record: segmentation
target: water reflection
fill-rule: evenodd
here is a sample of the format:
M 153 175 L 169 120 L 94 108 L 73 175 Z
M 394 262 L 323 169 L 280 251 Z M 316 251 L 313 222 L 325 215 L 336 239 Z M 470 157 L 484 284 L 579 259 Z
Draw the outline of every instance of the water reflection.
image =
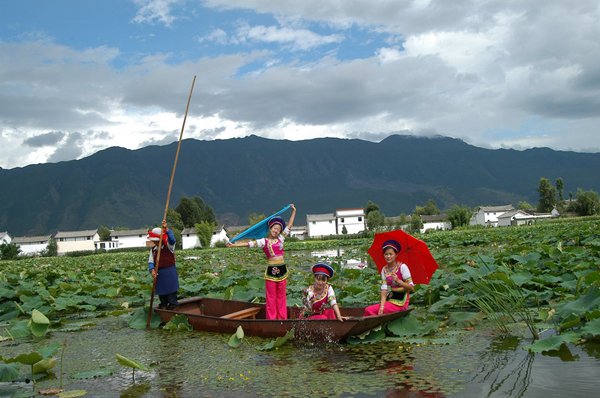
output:
M 309 256 L 317 261 L 328 262 L 326 263 L 336 262 L 340 264 L 343 268 L 360 269 L 364 268 L 368 263 L 368 255 L 355 249 L 345 248 L 336 248 L 338 249 L 333 249 L 314 251 L 295 251 L 293 255 Z

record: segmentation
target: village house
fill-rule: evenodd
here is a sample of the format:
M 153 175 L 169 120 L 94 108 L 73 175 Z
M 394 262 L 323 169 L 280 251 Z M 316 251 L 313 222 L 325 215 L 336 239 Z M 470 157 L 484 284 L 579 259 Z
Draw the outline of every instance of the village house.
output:
M 10 244 L 12 240 L 12 239 L 8 233 L 9 232 L 0 232 L 0 244 Z
M 146 237 L 148 230 L 146 229 L 136 229 L 134 230 L 128 230 L 112 231 L 110 235 L 110 241 L 106 242 L 97 242 L 96 246 L 98 249 L 102 248 L 107 250 L 140 247 L 146 247 Z
M 530 210 L 514 210 L 508 211 L 499 216 L 498 217 L 498 226 L 502 227 L 524 225 L 528 225 L 532 224 L 535 220 L 549 218 L 559 217 L 559 213 L 554 207 L 551 213 L 538 213 L 534 211 Z
M 420 218 L 423 224 L 423 226 L 419 232 L 423 233 L 428 230 L 448 230 L 452 229 L 452 225 L 447 214 L 441 214 L 437 215 L 421 215 Z
M 334 213 L 328 213 L 324 214 L 306 214 L 307 220 L 308 236 L 311 238 L 318 237 L 327 236 L 336 234 L 336 221 Z
M 498 226 L 498 217 L 508 211 L 516 210 L 512 205 L 504 205 L 502 206 L 481 206 L 478 211 L 473 214 L 470 220 L 470 225 L 480 225 L 496 227 Z
M 307 214 L 307 233 L 308 237 L 320 237 L 334 235 L 342 235 L 345 229 L 346 234 L 356 234 L 365 231 L 366 227 L 365 213 L 363 208 L 353 208 L 351 209 L 338 209 L 335 213 L 317 214 Z
M 196 228 L 184 228 L 182 232 L 182 249 L 202 248 L 198 237 Z M 230 240 L 227 236 L 227 230 L 223 224 L 214 228 L 210 243 L 210 247 L 214 247 L 218 241 L 227 242 Z
M 101 241 L 97 229 L 94 230 L 74 231 L 60 231 L 56 233 L 54 237 L 57 243 L 58 249 L 58 254 L 61 255 L 69 252 L 80 251 L 91 251 L 95 250 L 95 243 Z
M 307 227 L 305 226 L 292 226 L 289 236 L 298 238 L 299 240 L 303 240 L 306 238 L 307 234 Z
M 336 233 L 339 235 L 343 234 L 344 226 L 347 234 L 355 234 L 360 233 L 365 231 L 366 227 L 365 213 L 363 208 L 353 208 L 351 209 L 340 209 L 336 210 Z
M 50 235 L 42 235 L 44 236 L 24 237 L 15 237 L 12 241 L 12 243 L 18 246 L 21 250 L 21 255 L 38 255 L 46 250 L 52 236 Z

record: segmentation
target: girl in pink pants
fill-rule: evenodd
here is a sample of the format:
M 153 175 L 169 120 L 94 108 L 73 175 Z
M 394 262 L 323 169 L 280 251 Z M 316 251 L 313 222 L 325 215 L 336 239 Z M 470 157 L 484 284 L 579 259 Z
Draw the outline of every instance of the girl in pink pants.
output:
M 268 263 L 265 273 L 266 305 L 266 319 L 287 319 L 287 305 L 286 292 L 287 278 L 289 273 L 284 260 L 284 253 L 283 249 L 285 238 L 290 232 L 295 218 L 296 210 L 295 205 L 291 204 L 292 212 L 287 227 L 285 222 L 282 218 L 277 216 L 270 219 L 268 223 L 269 229 L 268 236 L 264 238 L 245 242 L 227 243 L 228 247 L 261 247 L 267 256 Z
M 332 267 L 324 263 L 320 263 L 313 266 L 312 270 L 315 280 L 314 284 L 303 291 L 304 295 L 303 298 L 304 308 L 300 318 L 317 319 L 337 319 L 342 322 L 348 317 L 343 317 L 340 312 L 333 289 L 327 282 L 334 275 L 334 271 Z M 328 306 L 332 308 L 325 308 Z

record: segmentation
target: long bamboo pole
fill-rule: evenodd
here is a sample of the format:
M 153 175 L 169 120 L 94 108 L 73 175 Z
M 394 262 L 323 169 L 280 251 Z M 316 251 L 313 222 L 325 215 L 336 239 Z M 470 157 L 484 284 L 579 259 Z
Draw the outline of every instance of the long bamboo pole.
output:
M 186 110 L 179 138 L 178 145 L 175 158 L 166 202 L 163 219 L 166 220 L 169 207 L 170 198 L 177 164 L 179 156 L 182 139 L 189 108 L 192 95 L 195 83 L 196 76 L 194 76 L 188 99 Z M 157 274 L 156 278 L 153 278 L 153 282 L 149 312 L 147 322 L 147 328 L 150 328 L 151 317 L 156 285 L 156 280 L 158 277 L 159 264 L 162 245 L 162 237 L 165 232 L 161 224 L 161 233 L 159 241 L 158 251 L 155 266 Z

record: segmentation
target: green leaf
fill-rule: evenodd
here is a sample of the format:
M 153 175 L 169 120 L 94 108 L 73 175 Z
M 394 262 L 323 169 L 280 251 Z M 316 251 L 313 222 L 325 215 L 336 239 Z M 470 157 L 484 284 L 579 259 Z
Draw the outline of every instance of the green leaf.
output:
M 276 338 L 276 339 L 262 346 L 256 347 L 256 349 L 262 351 L 269 350 L 280 347 L 286 343 L 288 341 L 294 338 L 294 329 L 293 329 L 289 331 L 284 335 L 284 336 Z
M 363 344 L 375 342 L 380 341 L 386 338 L 385 330 L 381 325 L 376 328 L 361 334 L 357 336 L 352 336 L 347 339 L 347 342 L 351 344 Z
M 9 364 L 0 363 L 0 382 L 8 382 L 13 380 L 19 377 L 20 371 L 18 363 L 7 363 Z
M 44 359 L 44 357 L 39 353 L 34 351 L 28 354 L 22 354 L 14 358 L 11 358 L 7 360 L 5 358 L 5 363 L 10 363 L 17 362 L 22 364 L 31 366 L 40 361 Z
M 72 379 L 91 379 L 99 377 L 103 377 L 108 376 L 113 374 L 115 372 L 111 369 L 99 369 L 95 370 L 82 372 L 77 373 L 70 376 Z
M 36 374 L 41 373 L 45 373 L 56 365 L 56 359 L 52 358 L 45 358 L 38 362 L 33 365 L 33 373 Z
M 388 331 L 396 336 L 420 336 L 428 334 L 440 327 L 441 322 L 436 321 L 425 324 L 415 317 L 409 314 L 409 315 L 402 317 L 390 322 L 386 326 Z
M 194 329 L 189 323 L 188 319 L 186 315 L 180 314 L 181 315 L 176 315 L 172 317 L 168 323 L 163 326 L 163 330 L 174 331 L 190 331 Z
M 569 342 L 574 343 L 579 340 L 579 336 L 573 332 L 568 333 L 555 336 L 551 337 L 538 341 L 531 345 L 522 346 L 523 348 L 532 352 L 544 352 L 548 351 L 559 350 L 562 344 Z
M 32 309 L 31 319 L 32 321 L 37 324 L 42 324 L 49 325 L 50 323 L 49 319 L 42 313 L 36 309 Z
M 600 307 L 600 289 L 595 286 L 590 286 L 588 290 L 585 294 L 578 297 L 577 300 L 568 302 L 557 311 L 558 316 L 563 319 L 567 318 L 571 315 L 574 314 L 581 317 L 585 316 L 586 312 L 595 310 Z
M 31 330 L 28 326 L 29 320 L 21 320 L 12 324 L 11 328 L 7 332 L 15 339 L 28 336 L 31 334 Z
M 134 329 L 146 329 L 147 325 L 148 315 L 148 307 L 140 308 L 134 313 L 129 322 L 129 326 Z M 153 328 L 157 328 L 162 322 L 161 317 L 153 311 L 152 312 L 150 327 Z
M 580 330 L 581 335 L 587 337 L 595 337 L 600 335 L 600 318 L 598 318 L 586 323 Z
M 459 327 L 472 327 L 474 326 L 483 320 L 484 314 L 480 312 L 453 312 L 449 314 L 448 324 L 453 325 Z
M 243 339 L 244 337 L 244 332 L 242 327 L 243 326 L 239 325 L 236 331 L 236 335 L 239 339 Z
M 44 358 L 48 358 L 57 353 L 59 348 L 61 347 L 61 343 L 53 343 L 51 344 L 43 347 L 39 349 L 39 352 Z
M 150 369 L 149 369 L 144 365 L 139 362 L 139 361 L 125 357 L 119 354 L 116 354 L 116 358 L 119 364 L 123 366 L 129 367 L 135 369 L 144 370 L 142 371 L 150 372 Z
M 242 340 L 237 337 L 237 333 L 234 333 L 230 338 L 228 342 L 228 345 L 233 348 L 237 348 L 241 345 L 242 341 Z

